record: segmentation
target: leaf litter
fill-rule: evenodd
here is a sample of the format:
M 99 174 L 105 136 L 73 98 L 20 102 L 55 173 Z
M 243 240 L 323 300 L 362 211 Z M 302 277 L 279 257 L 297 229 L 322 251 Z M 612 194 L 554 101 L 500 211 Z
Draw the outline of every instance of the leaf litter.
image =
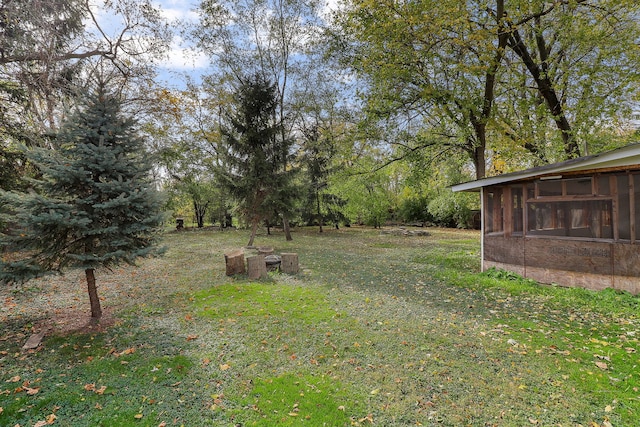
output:
M 260 402 L 239 407 L 242 396 L 251 392 L 254 382 L 289 374 L 327 378 L 340 385 L 347 396 L 331 404 L 354 425 L 463 424 L 511 425 L 525 423 L 605 426 L 612 421 L 629 420 L 625 407 L 614 402 L 620 387 L 638 388 L 634 373 L 616 370 L 620 352 L 610 355 L 607 351 L 618 350 L 628 357 L 635 357 L 637 320 L 623 315 L 612 319 L 581 305 L 569 312 L 555 306 L 553 295 L 526 293 L 512 295 L 498 287 L 483 288 L 479 285 L 451 286 L 463 274 L 479 282 L 470 272 L 454 273 L 429 261 L 437 247 L 432 238 L 471 253 L 478 238 L 473 233 L 443 230 L 432 237 L 405 239 L 367 233 L 327 233 L 319 245 L 317 237 L 299 234 L 286 250 L 299 252 L 304 273 L 297 277 L 271 276 L 273 290 L 300 287 L 325 296 L 307 307 L 311 312 L 317 304 L 332 316 L 300 324 L 295 309 L 303 300 L 284 302 L 280 313 L 256 301 L 220 300 L 237 308 L 214 321 L 194 312 L 194 293 L 230 282 L 216 257 L 236 241 L 220 234 L 170 235 L 167 239 L 172 248 L 165 259 L 144 261 L 139 272 L 128 267 L 105 275 L 101 294 L 116 326 L 136 314 L 136 328 L 150 332 L 145 339 L 151 339 L 157 331 L 176 337 L 176 348 L 197 363 L 198 371 L 186 379 L 167 383 L 179 396 L 167 409 L 173 416 L 153 421 L 155 425 L 187 419 L 178 408 L 194 400 L 190 393 L 205 389 L 211 398 L 197 404 L 211 409 L 208 418 L 222 420 L 240 419 L 247 411 L 259 414 Z M 103 334 L 106 329 L 90 331 L 76 321 L 58 322 L 72 312 L 80 320 L 86 313 L 84 290 L 73 277 L 41 280 L 25 291 L 1 290 L 0 301 L 4 301 L 0 315 L 11 326 L 0 333 L 0 341 L 16 343 L 43 325 L 53 325 L 50 336 L 78 333 Z M 106 353 L 115 358 L 139 357 L 157 344 L 152 341 L 133 345 L 122 341 Z M 0 363 L 14 366 L 20 358 L 32 364 L 51 350 L 45 337 L 44 349 L 25 354 L 12 349 L 1 354 Z M 40 396 L 44 389 L 32 386 L 37 378 L 24 369 L 3 380 L 30 381 L 26 387 L 36 391 L 30 398 Z M 97 381 L 80 384 L 97 398 L 109 394 L 108 384 Z M 291 400 L 280 413 L 292 419 L 302 419 L 300 403 Z M 105 360 L 103 355 L 81 347 L 76 351 L 93 353 L 83 358 L 85 364 Z M 584 398 L 591 386 L 611 390 L 606 394 Z M 153 365 L 147 369 L 149 375 L 166 374 L 170 368 Z M 142 409 L 128 416 L 155 420 Z M 98 412 L 109 406 L 97 401 L 91 407 Z M 0 417 L 8 406 L 0 396 Z M 233 279 L 231 283 L 243 288 L 247 283 Z M 271 246 L 284 247 L 284 242 L 273 241 Z M 211 239 L 222 241 L 211 247 Z

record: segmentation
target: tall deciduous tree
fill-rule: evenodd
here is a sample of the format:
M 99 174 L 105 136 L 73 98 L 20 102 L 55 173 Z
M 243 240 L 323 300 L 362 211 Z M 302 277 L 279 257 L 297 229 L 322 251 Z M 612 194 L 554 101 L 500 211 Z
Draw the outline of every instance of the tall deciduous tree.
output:
M 24 281 L 44 274 L 63 271 L 69 268 L 84 268 L 90 302 L 92 319 L 99 319 L 102 313 L 94 272 L 96 268 L 114 266 L 123 262 L 132 263 L 138 258 L 157 253 L 155 242 L 163 216 L 160 210 L 162 203 L 151 180 L 149 156 L 145 151 L 144 141 L 136 135 L 135 122 L 122 112 L 120 100 L 107 91 L 105 84 L 99 84 L 96 90 L 82 101 L 81 105 L 64 124 L 58 138 L 61 148 L 57 150 L 34 149 L 27 154 L 40 171 L 41 179 L 33 180 L 29 193 L 2 192 L 0 209 L 6 222 L 14 227 L 1 237 L 0 246 L 13 253 L 0 261 L 0 280 L 4 282 Z
M 587 154 L 591 134 L 596 133 L 594 128 L 606 126 L 615 121 L 620 112 L 627 111 L 626 105 L 638 91 L 640 72 L 637 65 L 640 60 L 640 49 L 638 42 L 640 35 L 640 5 L 636 0 L 566 1 L 523 1 L 514 3 L 496 0 L 497 7 L 503 6 L 511 71 L 526 70 L 525 79 L 520 79 L 525 88 L 534 88 L 537 95 L 533 106 L 543 104 L 546 108 L 546 120 L 553 122 L 559 131 L 564 158 L 571 158 Z M 545 146 L 539 142 L 529 147 L 536 155 Z
M 153 112 L 153 121 L 148 122 L 147 129 L 153 140 L 154 148 L 159 154 L 159 165 L 163 170 L 160 175 L 164 177 L 166 186 L 171 189 L 172 199 L 179 200 L 188 196 L 198 226 L 202 227 L 207 216 L 220 222 L 222 226 L 228 225 L 231 199 L 216 183 L 216 174 L 222 160 L 218 150 L 222 137 L 220 131 L 220 113 L 223 106 L 230 102 L 230 95 L 219 93 L 211 94 L 189 82 L 187 89 L 177 92 L 162 90 L 157 97 L 158 101 Z
M 116 0 L 95 3 L 84 0 L 9 0 L 0 4 L 0 79 L 21 85 L 28 95 L 28 104 L 33 120 L 32 126 L 40 126 L 39 133 L 54 132 L 63 116 L 65 105 L 61 102 L 71 100 L 70 89 L 75 82 L 81 82 L 87 73 L 86 68 L 93 68 L 96 62 L 102 60 L 110 62 L 123 75 L 131 77 L 150 72 L 149 65 L 165 51 L 168 44 L 169 32 L 159 13 L 149 1 Z
M 337 150 L 328 134 L 324 134 L 318 125 L 314 124 L 304 132 L 305 141 L 303 145 L 303 151 L 300 159 L 305 173 L 307 193 L 306 207 L 303 211 L 303 217 L 310 224 L 315 222 L 319 227 L 319 232 L 323 232 L 323 227 L 326 221 L 332 221 L 337 229 L 340 221 L 348 222 L 342 211 L 346 201 L 332 192 L 329 187 L 331 175 L 336 171 L 336 163 L 333 158 L 336 154 Z
M 356 0 L 349 2 L 344 13 L 337 15 L 339 33 L 334 50 L 361 76 L 367 87 L 363 92 L 367 98 L 367 108 L 371 123 L 391 117 L 400 127 L 401 133 L 412 136 L 405 149 L 413 150 L 436 145 L 455 146 L 469 154 L 475 165 L 477 178 L 485 175 L 485 153 L 487 142 L 487 129 L 496 96 L 495 92 L 507 40 L 501 20 L 497 26 L 493 17 L 485 12 L 474 16 L 467 3 L 454 0 L 413 2 Z M 430 136 L 415 129 L 429 128 Z M 396 138 L 391 144 L 402 143 L 402 138 Z
M 519 90 L 533 88 L 538 104 L 521 104 L 540 114 L 539 104 L 547 110 L 544 119 L 558 128 L 564 157 L 572 157 L 579 153 L 578 133 L 572 124 L 594 124 L 613 114 L 603 100 L 619 102 L 637 89 L 637 40 L 640 35 L 637 18 L 640 6 L 632 0 L 594 2 L 586 0 L 549 2 L 541 0 L 491 1 L 426 0 L 411 2 L 391 0 L 348 0 L 343 11 L 335 16 L 338 27 L 335 48 L 363 80 L 370 120 L 392 119 L 409 139 L 397 138 L 389 143 L 400 145 L 409 152 L 429 146 L 449 147 L 456 146 L 468 153 L 473 160 L 478 178 L 484 177 L 488 137 L 491 132 L 504 132 L 506 126 L 495 126 L 496 106 L 504 115 Z M 539 155 L 547 141 L 528 142 L 524 147 Z

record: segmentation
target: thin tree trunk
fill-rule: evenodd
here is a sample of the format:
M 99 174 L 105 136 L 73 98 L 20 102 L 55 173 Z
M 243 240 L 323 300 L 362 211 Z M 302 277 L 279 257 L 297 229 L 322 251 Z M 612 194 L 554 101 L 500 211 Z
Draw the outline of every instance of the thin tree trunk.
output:
M 323 231 L 323 220 L 321 211 L 320 200 L 320 196 L 318 191 L 316 191 L 316 193 L 317 215 L 319 224 L 319 232 L 322 233 Z
M 254 218 L 252 222 L 252 228 L 249 243 L 248 241 L 248 246 L 253 246 L 255 237 L 256 236 L 259 219 L 260 218 Z
M 95 278 L 94 272 L 94 268 L 89 268 L 85 270 L 85 274 L 87 282 L 89 296 L 91 309 L 91 315 L 92 321 L 97 322 L 101 318 L 102 314 L 101 305 L 98 296 Z
M 283 229 L 286 237 L 286 241 L 292 241 L 293 239 L 291 235 L 289 221 L 287 216 L 285 215 L 283 215 Z

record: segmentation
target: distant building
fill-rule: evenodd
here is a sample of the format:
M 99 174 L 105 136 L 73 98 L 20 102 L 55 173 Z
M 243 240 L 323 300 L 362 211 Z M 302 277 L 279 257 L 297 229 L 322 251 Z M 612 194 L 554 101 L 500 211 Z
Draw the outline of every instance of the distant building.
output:
M 630 120 L 630 125 L 633 129 L 638 130 L 640 130 L 640 110 L 634 110 L 631 115 Z
M 479 191 L 481 195 L 482 270 L 494 267 L 511 271 L 543 283 L 555 283 L 565 286 L 577 286 L 598 290 L 608 287 L 628 291 L 634 294 L 640 293 L 640 144 L 633 144 L 616 150 L 522 171 L 482 179 L 453 186 L 453 191 Z

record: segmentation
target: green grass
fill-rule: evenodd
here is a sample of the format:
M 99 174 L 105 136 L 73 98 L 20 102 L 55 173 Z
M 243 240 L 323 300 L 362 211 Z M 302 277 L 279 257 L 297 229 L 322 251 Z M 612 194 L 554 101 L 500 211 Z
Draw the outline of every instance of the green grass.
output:
M 223 285 L 195 293 L 193 297 L 195 301 L 195 306 L 200 309 L 199 314 L 214 319 L 222 319 L 230 317 L 255 317 L 250 321 L 259 323 L 262 318 L 266 319 L 275 317 L 279 320 L 311 326 L 332 318 L 338 315 L 335 311 L 328 309 L 324 296 L 313 290 L 303 287 L 272 284 L 250 283 Z M 219 303 L 224 300 L 224 304 Z
M 77 288 L 76 282 L 40 281 L 21 291 L 4 289 L 0 348 L 0 425 L 31 426 L 55 414 L 54 426 L 159 426 L 271 426 L 275 425 L 342 426 L 372 425 L 479 426 L 628 426 L 640 424 L 639 297 L 610 290 L 599 292 L 542 285 L 502 271 L 479 272 L 479 234 L 471 231 L 432 229 L 429 237 L 395 236 L 359 228 L 336 231 L 297 230 L 291 243 L 280 234 L 258 236 L 257 244 L 299 254 L 301 273 L 295 276 L 271 274 L 268 280 L 257 282 L 224 275 L 223 252 L 245 245 L 248 233 L 205 231 L 166 234 L 168 252 L 164 258 L 143 262 L 139 269 L 126 268 L 98 278 L 105 304 L 118 315 L 118 323 L 100 332 L 48 335 L 38 351 L 26 353 L 19 350 L 26 337 L 46 318 L 36 306 L 37 297 Z M 50 314 L 85 302 L 82 286 L 75 297 L 45 301 Z
M 152 336 L 138 330 L 137 325 L 128 324 L 113 328 L 107 334 L 91 335 L 79 334 L 47 339 L 45 350 L 28 356 L 18 352 L 3 357 L 3 382 L 0 386 L 0 405 L 3 409 L 0 419 L 10 420 L 7 425 L 33 425 L 55 415 L 55 425 L 77 425 L 96 426 L 131 425 L 157 426 L 164 418 L 163 414 L 169 409 L 173 412 L 176 402 L 185 391 L 182 383 L 190 371 L 193 364 L 189 358 L 178 354 L 174 345 L 157 335 Z

